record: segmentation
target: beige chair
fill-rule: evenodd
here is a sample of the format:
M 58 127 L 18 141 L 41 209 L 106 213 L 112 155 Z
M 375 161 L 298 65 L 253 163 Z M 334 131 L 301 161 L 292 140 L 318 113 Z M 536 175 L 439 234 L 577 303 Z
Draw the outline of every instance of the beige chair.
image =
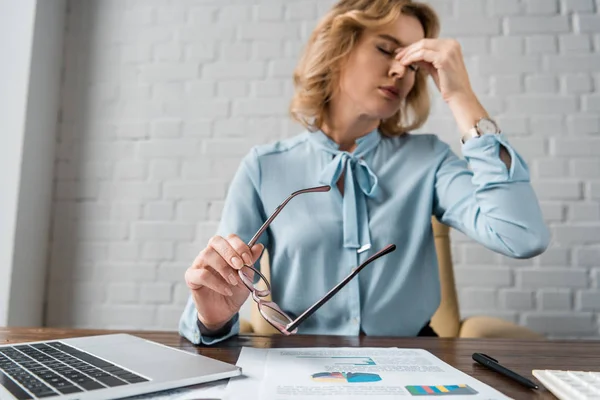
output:
M 485 338 L 510 338 L 533 339 L 544 339 L 542 335 L 508 321 L 499 318 L 482 316 L 475 316 L 461 320 L 453 270 L 449 234 L 449 227 L 432 218 L 432 225 L 434 233 L 436 250 L 438 259 L 441 285 L 441 303 L 431 321 L 431 325 L 440 337 Z M 251 299 L 251 321 L 240 320 L 240 333 L 276 334 L 280 333 L 262 318 L 255 303 Z M 261 261 L 261 272 L 270 280 L 269 258 L 266 252 Z

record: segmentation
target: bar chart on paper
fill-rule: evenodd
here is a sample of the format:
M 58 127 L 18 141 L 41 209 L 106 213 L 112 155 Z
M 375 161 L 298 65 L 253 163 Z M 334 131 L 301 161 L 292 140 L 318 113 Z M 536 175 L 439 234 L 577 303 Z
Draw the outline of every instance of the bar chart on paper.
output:
M 476 399 L 503 400 L 508 398 L 501 393 L 466 374 L 452 367 L 425 350 L 419 349 L 375 348 L 329 348 L 265 349 L 262 355 L 257 348 L 247 352 L 243 348 L 237 365 L 261 379 L 256 379 L 255 386 L 246 384 L 244 388 L 245 400 L 249 392 L 256 393 L 256 399 L 275 400 L 297 400 L 324 397 L 329 400 L 346 399 L 388 399 L 397 397 L 422 399 L 448 397 L 452 400 L 472 400 Z M 230 386 L 234 393 L 237 384 L 245 385 L 241 379 Z M 232 399 L 243 398 L 233 396 Z

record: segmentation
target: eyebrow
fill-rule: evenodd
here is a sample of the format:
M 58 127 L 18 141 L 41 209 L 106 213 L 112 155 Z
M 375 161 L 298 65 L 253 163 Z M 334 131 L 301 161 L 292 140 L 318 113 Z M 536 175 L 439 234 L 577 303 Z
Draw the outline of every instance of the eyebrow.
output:
M 386 34 L 379 34 L 378 37 L 392 42 L 396 44 L 397 46 L 402 47 L 406 47 L 408 46 L 396 38 L 390 35 Z

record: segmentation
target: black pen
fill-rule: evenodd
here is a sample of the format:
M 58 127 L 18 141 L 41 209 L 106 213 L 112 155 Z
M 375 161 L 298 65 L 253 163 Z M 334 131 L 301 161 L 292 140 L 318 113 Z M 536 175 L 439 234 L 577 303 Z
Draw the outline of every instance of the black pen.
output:
M 538 389 L 538 385 L 526 378 L 514 372 L 499 364 L 497 360 L 485 354 L 481 353 L 473 353 L 472 357 L 475 361 L 484 366 L 509 378 L 529 388 Z

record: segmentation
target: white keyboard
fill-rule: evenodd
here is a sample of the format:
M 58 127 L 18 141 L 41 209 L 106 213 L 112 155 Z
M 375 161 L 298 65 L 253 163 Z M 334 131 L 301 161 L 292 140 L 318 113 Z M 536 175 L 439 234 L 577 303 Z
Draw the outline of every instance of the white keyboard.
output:
M 551 370 L 533 370 L 532 373 L 540 382 L 560 400 L 575 400 L 600 399 L 600 372 L 573 371 Z

